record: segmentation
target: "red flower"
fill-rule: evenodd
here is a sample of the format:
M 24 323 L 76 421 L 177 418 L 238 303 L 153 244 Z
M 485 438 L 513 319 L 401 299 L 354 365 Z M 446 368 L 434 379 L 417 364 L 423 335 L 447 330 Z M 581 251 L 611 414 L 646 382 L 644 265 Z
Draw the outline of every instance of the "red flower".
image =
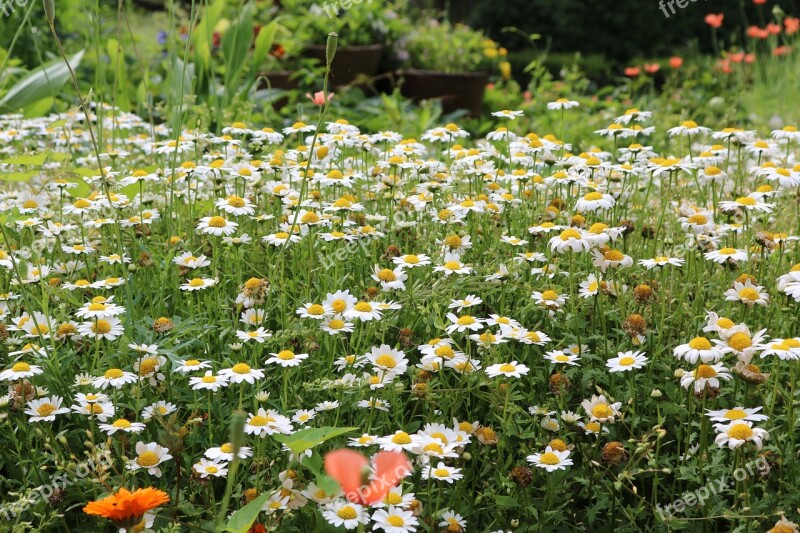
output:
M 757 5 L 761 5 L 766 3 L 766 0 L 753 0 L 753 3 Z
M 753 38 L 763 39 L 767 38 L 769 34 L 767 30 L 760 28 L 757 26 L 750 26 L 746 32 L 747 36 Z
M 649 74 L 654 74 L 660 70 L 660 65 L 657 63 L 650 64 L 646 63 L 644 65 L 644 70 Z
M 625 68 L 624 73 L 625 76 L 633 78 L 634 77 L 638 77 L 641 73 L 641 68 L 636 66 L 633 66 Z
M 721 27 L 724 18 L 724 14 L 720 13 L 721 14 L 707 14 L 704 19 L 707 24 L 713 28 L 717 28 Z
M 730 60 L 734 63 L 740 63 L 744 60 L 744 56 L 745 56 L 744 52 L 736 52 L 738 53 L 733 53 L 729 55 Z
M 785 31 L 787 35 L 795 33 L 800 31 L 800 18 L 792 17 L 788 17 L 784 19 Z
M 788 54 L 791 50 L 792 49 L 788 46 L 783 45 L 785 46 L 779 46 L 773 49 L 772 51 L 772 55 L 777 57 L 780 56 Z
M 767 23 L 766 30 L 767 32 L 772 35 L 776 35 L 780 34 L 782 29 L 780 25 L 781 24 L 777 24 L 772 23 L 768 24 Z
M 751 53 L 747 53 L 744 58 L 744 62 L 748 64 L 751 64 L 755 62 L 756 58 L 755 54 Z
M 683 64 L 684 61 L 682 57 L 676 56 L 674 56 L 669 59 L 669 64 L 671 68 L 676 69 L 680 68 Z

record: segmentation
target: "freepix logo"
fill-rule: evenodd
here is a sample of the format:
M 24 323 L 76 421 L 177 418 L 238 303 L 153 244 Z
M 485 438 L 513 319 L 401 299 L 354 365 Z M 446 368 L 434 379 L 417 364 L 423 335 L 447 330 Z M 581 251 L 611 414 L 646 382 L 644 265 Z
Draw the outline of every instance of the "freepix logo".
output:
M 22 8 L 27 5 L 29 0 L 0 0 L 0 12 L 2 12 L 2 15 L 7 17 L 12 15 L 16 12 L 17 8 Z
M 701 0 L 660 0 L 658 5 L 660 9 L 666 18 L 676 14 L 678 9 L 685 9 L 691 4 L 692 4 L 697 2 Z M 702 0 L 703 2 L 708 1 L 706 0 Z

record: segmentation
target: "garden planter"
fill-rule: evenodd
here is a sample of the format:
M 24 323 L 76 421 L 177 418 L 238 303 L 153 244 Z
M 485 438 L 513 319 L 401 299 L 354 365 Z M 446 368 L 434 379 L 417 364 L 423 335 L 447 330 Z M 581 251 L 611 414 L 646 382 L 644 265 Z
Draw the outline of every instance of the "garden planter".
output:
M 488 74 L 483 72 L 467 73 L 448 73 L 435 71 L 415 70 L 407 70 L 400 73 L 402 79 L 400 89 L 402 95 L 416 100 L 431 99 L 441 99 L 444 113 L 449 113 L 459 109 L 468 110 L 471 117 L 479 117 L 482 111 L 485 88 L 488 82 Z
M 345 46 L 337 48 L 331 68 L 330 81 L 334 86 L 341 86 L 350 84 L 360 76 L 373 77 L 377 74 L 384 47 L 380 44 L 358 46 Z M 306 56 L 318 60 L 323 67 L 326 62 L 326 47 L 319 45 L 309 46 L 305 51 Z
M 259 77 L 258 90 L 271 89 L 292 90 L 298 88 L 297 80 L 290 78 L 294 71 L 274 71 L 270 72 L 260 72 Z
M 266 89 L 288 91 L 298 89 L 298 83 L 296 78 L 291 78 L 293 71 L 275 71 L 271 72 L 260 72 L 257 87 L 258 91 Z M 272 101 L 272 108 L 278 109 L 286 105 L 289 100 L 287 96 L 280 96 Z

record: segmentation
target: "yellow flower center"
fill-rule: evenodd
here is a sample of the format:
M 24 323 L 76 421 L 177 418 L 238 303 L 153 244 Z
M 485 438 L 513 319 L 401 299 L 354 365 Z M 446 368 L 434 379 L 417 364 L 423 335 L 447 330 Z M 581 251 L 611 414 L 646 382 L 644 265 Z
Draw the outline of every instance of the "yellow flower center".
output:
M 127 420 L 123 418 L 120 418 L 113 422 L 112 426 L 116 428 L 125 429 L 131 428 L 131 423 Z
M 401 527 L 405 525 L 405 521 L 401 516 L 395 515 L 391 515 L 386 518 L 386 520 L 391 526 L 396 527 Z
M 398 431 L 391 439 L 393 443 L 401 445 L 410 444 L 412 440 L 409 434 L 402 431 Z
M 746 300 L 753 301 L 758 300 L 760 296 L 757 290 L 750 287 L 746 287 L 739 291 L 738 295 L 742 300 Z
M 547 290 L 542 293 L 542 299 L 546 301 L 553 301 L 557 299 L 559 294 L 555 291 L 551 290 Z
M 719 318 L 716 323 L 717 326 L 723 329 L 728 329 L 734 326 L 735 325 L 733 321 L 727 318 L 722 317 L 724 318 Z
M 755 199 L 750 197 L 740 197 L 736 199 L 736 203 L 743 205 L 751 206 L 756 204 L 757 203 Z
M 714 378 L 717 374 L 716 370 L 711 366 L 701 364 L 694 372 L 695 378 Z
M 391 282 L 396 281 L 397 277 L 393 271 L 389 269 L 382 269 L 377 273 L 377 277 L 384 282 Z
M 50 403 L 44 403 L 37 408 L 37 414 L 42 417 L 46 417 L 51 415 L 57 408 L 56 406 Z
M 597 418 L 608 418 L 613 414 L 613 410 L 607 404 L 601 403 L 594 406 L 591 411 L 593 416 Z
M 516 367 L 514 365 L 507 363 L 503 364 L 499 367 L 500 371 L 504 373 L 510 373 L 516 371 Z
M 740 409 L 730 409 L 725 413 L 724 418 L 731 420 L 738 420 L 743 419 L 747 416 L 746 412 Z
M 281 350 L 277 355 L 278 358 L 282 360 L 286 360 L 286 361 L 295 359 L 295 354 L 293 351 L 289 350 Z
M 459 325 L 465 326 L 466 325 L 471 325 L 475 323 L 475 318 L 469 315 L 465 315 L 458 318 L 457 323 Z
M 190 359 L 192 360 L 187 360 L 184 362 L 184 366 L 191 367 L 197 366 L 200 365 L 200 361 L 198 360 Z
M 734 439 L 746 441 L 753 435 L 753 430 L 746 424 L 742 423 L 738 423 L 733 425 L 728 431 L 728 436 Z
M 320 316 L 325 314 L 325 310 L 323 306 L 319 304 L 313 304 L 308 307 L 307 312 L 308 314 L 316 316 Z
M 581 233 L 571 227 L 560 234 L 560 239 L 564 241 L 575 239 L 581 239 Z
M 372 305 L 367 302 L 365 302 L 361 301 L 363 302 L 358 302 L 354 307 L 355 310 L 359 312 L 372 312 L 373 310 Z
M 220 451 L 223 453 L 231 453 L 233 452 L 233 448 L 232 444 L 228 443 L 225 443 L 220 446 Z
M 235 373 L 240 374 L 249 374 L 251 370 L 250 366 L 244 363 L 238 363 L 232 367 L 232 371 Z
M 146 358 L 141 361 L 139 367 L 139 374 L 144 376 L 154 373 L 158 365 L 157 359 L 153 358 Z
M 434 474 L 436 477 L 443 478 L 449 477 L 450 473 L 448 469 L 439 468 L 441 469 L 438 469 L 434 470 Z
M 301 223 L 308 224 L 313 224 L 319 222 L 320 218 L 319 217 L 316 213 L 312 212 L 306 212 L 301 219 Z
M 433 442 L 428 444 L 424 447 L 424 451 L 429 452 L 440 454 L 443 453 L 443 448 L 439 443 Z
M 707 350 L 711 349 L 712 345 L 706 337 L 695 337 L 689 344 L 690 348 L 697 350 Z
M 213 375 L 206 375 L 202 377 L 202 382 L 205 383 L 215 383 L 217 382 L 217 378 Z
M 358 514 L 356 510 L 351 506 L 347 505 L 340 508 L 337 512 L 337 516 L 345 520 L 352 520 L 357 518 Z
M 600 193 L 595 191 L 589 193 L 584 196 L 584 200 L 591 201 L 595 201 L 603 199 L 603 195 Z
M 462 240 L 459 236 L 455 235 L 451 235 L 446 238 L 445 241 L 446 246 L 450 247 L 451 248 L 457 248 L 461 246 L 462 244 Z
M 103 376 L 107 379 L 117 379 L 122 378 L 124 374 L 122 370 L 117 368 L 113 368 L 108 370 L 107 370 Z
M 699 225 L 703 225 L 707 223 L 707 217 L 701 214 L 694 214 L 688 218 L 688 221 L 693 224 Z
M 559 457 L 554 453 L 550 452 L 546 452 L 540 456 L 540 463 L 548 465 L 556 465 L 560 463 Z
M 376 358 L 375 362 L 378 366 L 386 368 L 394 368 L 397 366 L 397 362 L 393 356 L 389 354 L 383 354 Z
M 728 342 L 729 346 L 733 348 L 738 351 L 744 350 L 752 346 L 752 339 L 748 334 L 739 332 L 735 334 L 730 338 Z
M 608 250 L 602 254 L 606 260 L 617 262 L 624 260 L 624 254 L 618 250 L 611 249 L 613 250 Z
M 215 228 L 221 228 L 226 227 L 227 223 L 225 219 L 219 216 L 212 216 L 208 221 L 207 226 Z
M 227 204 L 232 207 L 236 208 L 240 208 L 245 206 L 245 202 L 244 199 L 238 196 L 233 195 L 227 198 Z
M 140 466 L 147 468 L 155 466 L 159 463 L 159 456 L 155 453 L 151 451 L 146 451 L 138 456 L 137 461 Z
M 624 357 L 619 360 L 619 365 L 622 366 L 630 366 L 634 364 L 635 363 L 635 359 L 631 357 Z
M 94 333 L 101 334 L 106 334 L 110 332 L 112 328 L 109 321 L 103 319 L 99 319 L 93 324 L 92 329 Z
M 188 282 L 191 287 L 199 287 L 204 286 L 205 283 L 203 279 L 199 278 L 194 278 Z
M 279 232 L 275 234 L 276 239 L 281 239 L 281 240 L 290 238 L 289 237 L 289 234 L 285 232 Z

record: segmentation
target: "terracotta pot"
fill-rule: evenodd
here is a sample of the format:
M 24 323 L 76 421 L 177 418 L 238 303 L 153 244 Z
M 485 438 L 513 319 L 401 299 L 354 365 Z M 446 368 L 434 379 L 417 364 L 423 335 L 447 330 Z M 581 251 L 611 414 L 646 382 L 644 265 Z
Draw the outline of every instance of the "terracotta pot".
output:
M 471 117 L 480 117 L 482 111 L 485 88 L 488 83 L 489 76 L 486 72 L 463 73 L 448 73 L 436 71 L 414 70 L 400 71 L 401 82 L 400 86 L 401 94 L 414 100 L 441 99 L 444 113 L 448 113 L 461 109 L 468 110 Z
M 384 48 L 382 44 L 350 46 L 338 47 L 331 66 L 330 82 L 335 86 L 341 86 L 351 84 L 361 74 L 372 78 L 377 74 Z M 304 53 L 308 57 L 318 60 L 322 66 L 326 61 L 326 46 L 315 45 L 307 48 Z

